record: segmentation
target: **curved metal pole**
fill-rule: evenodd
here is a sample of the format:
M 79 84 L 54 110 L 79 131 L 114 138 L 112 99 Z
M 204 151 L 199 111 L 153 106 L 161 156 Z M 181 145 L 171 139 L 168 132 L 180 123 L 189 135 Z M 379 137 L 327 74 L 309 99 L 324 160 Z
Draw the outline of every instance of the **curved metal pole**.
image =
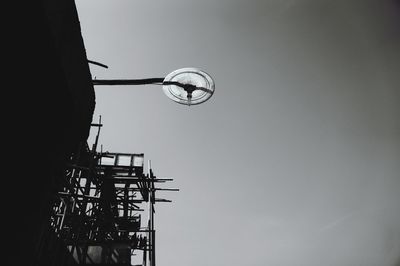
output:
M 150 84 L 163 85 L 173 85 L 178 86 L 182 88 L 189 93 L 191 93 L 196 90 L 199 90 L 210 93 L 214 93 L 212 91 L 208 89 L 203 87 L 199 87 L 191 84 L 185 84 L 173 81 L 164 81 L 164 78 L 148 78 L 146 79 L 123 79 L 101 80 L 97 80 L 99 79 L 92 80 L 94 86 L 95 85 L 146 85 Z

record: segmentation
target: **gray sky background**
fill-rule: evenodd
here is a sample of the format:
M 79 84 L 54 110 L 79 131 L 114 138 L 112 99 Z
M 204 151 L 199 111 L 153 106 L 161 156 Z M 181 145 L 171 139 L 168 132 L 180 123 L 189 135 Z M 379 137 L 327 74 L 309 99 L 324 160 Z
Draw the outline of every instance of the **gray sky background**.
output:
M 108 65 L 109 69 L 91 66 L 92 75 L 98 79 L 163 77 L 174 70 L 185 67 L 198 67 L 211 74 L 217 84 L 214 96 L 204 104 L 190 107 L 176 104 L 164 95 L 160 86 L 96 86 L 97 105 L 94 120 L 101 114 L 104 124 L 100 140 L 105 150 L 120 152 L 145 153 L 145 159 L 151 159 L 156 176 L 175 178 L 170 187 L 178 187 L 182 191 L 159 194 L 173 200 L 172 204 L 161 203 L 156 207 L 157 251 L 157 264 L 181 266 L 321 266 L 400 266 L 400 109 L 399 105 L 400 29 L 400 1 L 312 0 L 201 0 L 140 1 L 130 0 L 76 0 L 88 58 Z

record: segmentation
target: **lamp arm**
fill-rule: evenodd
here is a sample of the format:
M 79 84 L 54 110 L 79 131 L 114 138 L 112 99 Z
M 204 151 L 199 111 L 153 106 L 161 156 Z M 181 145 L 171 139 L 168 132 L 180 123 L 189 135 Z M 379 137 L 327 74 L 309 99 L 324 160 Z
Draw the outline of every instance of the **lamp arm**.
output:
M 100 80 L 96 79 L 92 80 L 94 86 L 95 85 L 146 85 L 150 84 L 165 85 L 173 85 L 178 86 L 184 89 L 185 91 L 192 92 L 196 90 L 200 90 L 205 92 L 212 93 L 212 91 L 208 89 L 203 87 L 199 87 L 191 84 L 183 84 L 178 82 L 172 81 L 164 81 L 164 78 L 149 78 L 145 79 L 122 79 L 104 80 Z
M 155 84 L 162 83 L 164 79 L 165 78 L 148 78 L 146 79 L 116 79 L 108 80 L 104 79 L 100 80 L 96 79 L 92 80 L 93 85 L 138 85 Z

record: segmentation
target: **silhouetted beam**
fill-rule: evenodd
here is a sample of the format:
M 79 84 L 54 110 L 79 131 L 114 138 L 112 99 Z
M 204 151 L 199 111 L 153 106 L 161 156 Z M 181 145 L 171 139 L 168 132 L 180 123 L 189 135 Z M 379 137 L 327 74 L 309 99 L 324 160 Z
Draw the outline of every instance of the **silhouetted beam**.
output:
M 141 172 L 141 170 L 144 168 L 141 166 L 128 166 L 105 164 L 100 164 L 102 165 L 97 165 L 94 167 L 98 170 L 102 170 L 104 171 L 106 169 L 112 168 L 113 172 L 128 173 L 129 173 L 133 170 Z
M 104 124 L 92 123 L 91 126 L 102 127 L 103 125 Z
M 131 240 L 105 240 L 107 241 L 101 240 L 85 240 L 81 239 L 83 240 L 65 240 L 66 245 L 83 246 L 98 246 L 102 245 L 107 246 L 113 248 L 113 247 L 118 248 L 130 248 L 131 242 Z M 113 265 L 119 265 L 117 264 L 110 264 Z
M 140 229 L 137 231 L 135 231 L 140 233 L 141 232 L 153 232 L 156 230 L 144 229 Z
M 142 179 L 134 177 L 118 176 L 114 176 L 111 178 L 109 179 L 118 180 L 134 181 L 145 182 L 158 182 L 169 181 L 173 181 L 173 179 Z
M 125 155 L 137 157 L 142 157 L 142 158 L 144 157 L 144 153 L 123 153 L 117 152 L 119 153 L 113 152 L 103 152 L 100 154 L 105 155 Z
M 163 191 L 179 191 L 179 189 L 164 188 L 154 188 L 154 190 Z
M 108 66 L 98 62 L 90 60 L 87 60 L 88 62 L 89 63 L 100 66 L 106 68 L 108 68 Z
M 164 79 L 165 78 L 149 78 L 145 79 L 123 79 L 103 80 L 97 80 L 99 79 L 92 80 L 93 85 L 140 85 L 153 84 L 162 83 Z
M 155 199 L 155 202 L 173 202 L 171 200 L 163 199 Z

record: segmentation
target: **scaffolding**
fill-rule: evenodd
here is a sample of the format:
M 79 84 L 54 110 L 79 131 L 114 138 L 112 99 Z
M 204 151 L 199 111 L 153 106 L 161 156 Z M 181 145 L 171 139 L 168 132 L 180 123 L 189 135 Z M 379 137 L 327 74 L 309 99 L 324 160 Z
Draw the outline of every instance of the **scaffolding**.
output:
M 134 257 L 136 262 L 135 266 L 155 266 L 155 250 L 154 207 L 156 202 L 171 202 L 171 200 L 156 198 L 156 191 L 178 191 L 178 189 L 159 188 L 155 185 L 174 180 L 155 177 L 149 161 L 146 173 L 144 167 L 144 154 L 122 153 L 116 153 L 97 151 L 99 135 L 102 125 L 100 116 L 99 123 L 91 125 L 98 129 L 95 141 L 91 149 L 87 143 L 81 146 L 78 151 L 72 157 L 66 168 L 53 204 L 50 221 L 51 229 L 56 237 L 61 240 L 70 256 L 76 264 L 121 265 L 133 265 Z

